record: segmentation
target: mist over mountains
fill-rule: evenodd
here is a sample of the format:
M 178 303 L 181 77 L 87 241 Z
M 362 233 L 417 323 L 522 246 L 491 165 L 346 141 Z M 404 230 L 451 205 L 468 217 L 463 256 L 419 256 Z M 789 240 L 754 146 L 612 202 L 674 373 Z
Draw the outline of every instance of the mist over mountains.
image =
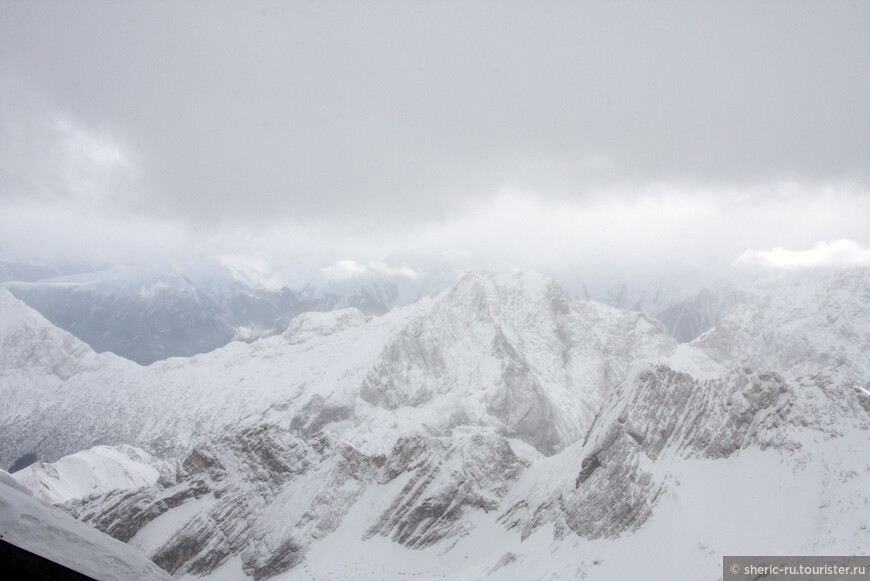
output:
M 866 553 L 870 511 L 870 26 L 869 2 L 463 2 L 130 2 L 29 0 L 0 2 L 0 466 L 0 504 L 0 548 L 33 563 L 41 557 L 96 578 L 287 581 L 349 579 L 552 580 L 721 579 L 723 555 L 856 555 Z
M 283 332 L 292 318 L 304 312 L 323 312 L 353 307 L 368 315 L 380 315 L 428 296 L 433 297 L 460 279 L 461 269 L 444 265 L 373 270 L 346 262 L 330 267 L 285 275 L 261 262 L 230 256 L 175 265 L 103 266 L 0 263 L 3 275 L 0 284 L 59 327 L 74 334 L 98 352 L 109 351 L 143 365 L 171 357 L 186 357 L 210 351 L 234 340 L 250 341 Z M 567 279 L 563 286 L 570 295 L 658 316 L 679 341 L 688 341 L 714 326 L 718 320 L 752 297 L 725 280 L 685 266 L 666 280 L 638 281 Z

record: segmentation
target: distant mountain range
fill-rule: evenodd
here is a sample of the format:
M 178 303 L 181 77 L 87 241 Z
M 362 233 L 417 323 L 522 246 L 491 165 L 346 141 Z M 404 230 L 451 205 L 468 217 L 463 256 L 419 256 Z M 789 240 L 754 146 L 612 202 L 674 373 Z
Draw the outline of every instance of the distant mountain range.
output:
M 285 276 L 257 261 L 228 256 L 179 265 L 151 265 L 100 267 L 81 265 L 54 265 L 0 262 L 0 280 L 7 289 L 59 327 L 81 339 L 98 352 L 108 351 L 144 365 L 172 357 L 186 357 L 214 350 L 234 340 L 250 341 L 281 333 L 295 316 L 305 312 L 324 312 L 353 307 L 368 315 L 381 315 L 397 307 L 409 305 L 426 296 L 433 297 L 460 279 L 461 272 L 445 265 L 385 270 L 359 269 L 335 274 L 326 269 L 307 271 Z M 720 318 L 750 299 L 750 295 L 719 279 L 686 269 L 673 276 L 650 283 L 629 283 L 616 280 L 603 283 L 564 281 L 561 286 L 575 298 L 593 299 L 612 306 L 645 312 L 659 318 L 679 341 L 688 341 L 714 326 Z
M 857 554 L 863 550 L 870 505 L 870 392 L 870 269 L 859 269 L 812 276 L 773 288 L 721 318 L 714 328 L 682 344 L 654 316 L 570 297 L 550 278 L 528 273 L 469 272 L 442 292 L 376 316 L 354 308 L 299 314 L 280 333 L 249 343 L 235 341 L 203 355 L 159 361 L 145 367 L 109 353 L 98 353 L 0 288 L 0 463 L 7 467 L 29 452 L 41 461 L 13 474 L 18 481 L 79 519 L 138 549 L 176 577 L 283 579 L 320 578 L 551 578 L 556 579 L 717 578 L 723 554 Z M 720 303 L 699 294 L 690 302 L 709 315 Z
M 121 266 L 64 276 L 37 278 L 42 274 L 53 275 L 58 271 L 42 267 L 6 266 L 6 277 L 19 273 L 29 275 L 20 280 L 7 279 L 4 286 L 56 325 L 74 334 L 99 352 L 109 351 L 144 365 L 172 357 L 186 357 L 211 351 L 236 339 L 248 341 L 282 332 L 292 318 L 303 312 L 332 310 L 353 307 L 369 314 L 382 314 L 397 306 L 416 301 L 424 294 L 441 291 L 448 282 L 435 283 L 431 278 L 410 281 L 401 276 L 370 276 L 349 281 L 331 281 L 316 276 L 295 290 L 290 290 L 257 264 L 250 265 L 232 256 L 182 265 L 148 265 L 132 267 Z

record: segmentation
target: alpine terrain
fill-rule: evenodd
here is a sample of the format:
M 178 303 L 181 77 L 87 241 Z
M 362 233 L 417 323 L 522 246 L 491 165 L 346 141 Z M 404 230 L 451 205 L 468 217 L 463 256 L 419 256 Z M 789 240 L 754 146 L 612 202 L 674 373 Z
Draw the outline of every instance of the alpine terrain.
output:
M 7 467 L 29 454 L 39 460 L 11 476 L 34 495 L 26 502 L 50 504 L 141 552 L 177 579 L 553 579 L 720 578 L 723 554 L 859 554 L 866 550 L 870 504 L 870 268 L 807 276 L 752 297 L 727 285 L 707 288 L 662 311 L 653 303 L 658 316 L 571 297 L 545 276 L 520 272 L 470 272 L 442 291 L 372 294 L 383 310 L 341 300 L 315 309 L 293 307 L 306 297 L 281 287 L 264 296 L 240 290 L 209 294 L 182 272 L 162 273 L 129 292 L 175 293 L 178 312 L 192 312 L 214 349 L 188 357 L 144 357 L 147 366 L 92 347 L 26 305 L 55 292 L 74 298 L 81 284 L 68 277 L 48 283 L 17 283 L 0 294 L 0 465 Z M 252 320 L 227 315 L 245 310 L 283 330 L 249 341 L 227 341 Z M 163 325 L 142 310 L 142 324 Z M 135 330 L 137 318 L 116 327 Z M 247 307 L 233 311 L 243 293 Z

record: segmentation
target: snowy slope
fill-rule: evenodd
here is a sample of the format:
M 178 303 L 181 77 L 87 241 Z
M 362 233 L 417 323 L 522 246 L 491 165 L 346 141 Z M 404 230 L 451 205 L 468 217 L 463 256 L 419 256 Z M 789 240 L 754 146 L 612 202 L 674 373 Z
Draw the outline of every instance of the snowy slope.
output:
M 870 471 L 865 452 L 870 441 L 870 396 L 854 386 L 869 377 L 870 275 L 865 269 L 799 283 L 739 309 L 692 343 L 678 345 L 660 323 L 644 315 L 568 298 L 544 277 L 518 273 L 471 273 L 438 297 L 373 318 L 354 309 L 299 315 L 281 335 L 143 368 L 107 360 L 60 380 L 38 365 L 26 372 L 31 391 L 14 390 L 22 375 L 0 375 L 8 394 L 32 413 L 0 428 L 10 459 L 46 440 L 40 421 L 64 427 L 52 450 L 57 454 L 67 442 L 98 438 L 157 444 L 182 456 L 174 477 L 130 485 L 132 479 L 63 505 L 74 515 L 141 549 L 178 576 L 228 578 L 480 578 L 628 579 L 646 576 L 717 579 L 723 553 L 858 553 L 870 518 Z M 108 419 L 92 412 L 95 402 L 115 402 L 119 415 Z M 24 310 L 18 317 L 45 324 Z
M 8 473 L 0 470 L 0 528 L 3 540 L 96 579 L 123 581 L 168 580 L 173 578 L 155 565 L 134 548 L 108 536 L 60 511 L 36 500 L 27 489 L 18 484 Z
M 792 378 L 815 375 L 822 371 L 840 383 L 850 381 L 866 386 L 870 379 L 870 268 L 845 271 L 797 281 L 778 291 L 740 308 L 734 314 L 723 319 L 716 328 L 695 340 L 694 344 L 718 361 L 727 361 L 731 364 L 778 371 Z
M 408 407 L 439 411 L 420 419 L 431 423 L 433 417 L 451 417 L 452 424 L 492 424 L 507 436 L 520 438 L 549 455 L 582 436 L 607 393 L 623 378 L 633 360 L 658 360 L 676 347 L 661 324 L 641 314 L 621 311 L 600 304 L 569 300 L 550 279 L 522 273 L 470 273 L 437 300 L 428 312 L 414 320 L 393 337 L 374 364 L 359 390 L 362 399 L 376 406 L 401 412 Z
M 778 440 L 783 436 L 782 426 L 799 420 L 792 416 L 795 396 L 794 390 L 778 375 L 767 373 L 747 375 L 740 371 L 710 382 L 701 382 L 661 364 L 644 369 L 623 384 L 607 402 L 583 442 L 575 445 L 563 460 L 563 467 L 572 467 L 539 494 L 519 486 L 513 493 L 519 498 L 503 517 L 507 526 L 517 528 L 525 538 L 541 526 L 555 523 L 559 536 L 571 532 L 586 538 L 613 537 L 635 530 L 649 518 L 663 493 L 675 483 L 660 467 L 659 459 L 725 458 L 742 449 L 759 445 L 789 446 L 790 442 Z
M 715 287 L 703 289 L 694 295 L 656 314 L 656 318 L 662 322 L 679 342 L 688 342 L 705 332 L 715 327 L 721 319 L 735 311 L 741 305 L 751 302 L 752 298 L 749 294 L 739 291 L 731 285 L 722 284 Z
M 117 490 L 134 489 L 155 484 L 161 479 L 174 480 L 177 469 L 175 463 L 157 458 L 149 452 L 127 445 L 113 446 L 99 446 L 67 456 L 54 463 L 37 462 L 15 473 L 12 477 L 32 491 L 39 499 L 51 504 L 60 504 L 72 499 L 79 499 L 92 495 Z
M 407 549 L 381 537 L 360 541 L 367 524 L 368 507 L 382 491 L 369 488 L 336 532 L 311 547 L 303 563 L 272 579 L 280 581 L 348 579 L 392 579 L 409 578 L 469 581 L 483 579 L 510 581 L 518 579 L 543 579 L 561 581 L 632 581 L 638 579 L 721 579 L 723 554 L 773 554 L 855 555 L 865 552 L 870 500 L 866 459 L 867 433 L 852 432 L 837 439 L 807 435 L 802 450 L 748 448 L 723 459 L 660 460 L 658 468 L 674 484 L 661 495 L 651 517 L 636 531 L 613 538 L 590 539 L 572 534 L 557 539 L 554 524 L 545 525 L 525 538 L 496 521 L 498 511 L 475 518 L 476 528 L 449 547 L 444 544 L 422 549 Z M 546 486 L 549 478 L 558 477 L 560 456 L 551 457 L 526 470 L 522 478 Z M 235 579 L 244 574 L 236 562 L 228 561 L 211 579 Z
M 425 296 L 433 296 L 456 280 L 455 272 L 443 268 L 425 272 L 408 269 L 396 269 L 380 272 L 360 267 L 343 274 L 307 270 L 297 273 L 282 272 L 261 260 L 229 255 L 173 265 L 153 264 L 125 265 L 34 281 L 10 280 L 3 285 L 56 325 L 72 333 L 100 352 L 109 351 L 145 365 L 174 356 L 186 357 L 210 351 L 236 339 L 250 341 L 282 332 L 293 317 L 306 311 L 329 311 L 354 307 L 368 314 L 382 314 L 396 307 L 409 305 Z
M 100 365 L 101 359 L 85 344 L 70 334 L 50 324 L 40 315 L 31 309 L 25 307 L 5 289 L 0 289 L 0 368 L 5 372 L 34 372 L 54 375 L 65 379 L 90 367 Z
M 529 275 L 470 274 L 451 291 L 375 318 L 367 318 L 353 311 L 302 314 L 284 334 L 248 344 L 234 343 L 216 351 L 187 359 L 171 359 L 143 368 L 116 358 L 101 358 L 99 364 L 60 381 L 43 366 L 30 372 L 26 390 L 14 370 L 0 369 L 0 391 L 9 403 L 0 413 L 0 461 L 8 465 L 21 454 L 35 449 L 44 461 L 99 444 L 145 444 L 158 451 L 181 451 L 199 437 L 260 419 L 288 426 L 300 412 L 308 419 L 320 399 L 344 417 L 354 414 L 355 424 L 346 426 L 352 441 L 363 449 L 384 451 L 412 426 L 423 426 L 434 434 L 462 424 L 493 426 L 507 436 L 523 438 L 548 454 L 581 436 L 607 390 L 618 383 L 634 358 L 649 359 L 669 353 L 676 345 L 661 325 L 647 316 L 569 299 L 545 279 Z M 401 400 L 383 399 L 384 390 L 408 381 L 409 373 L 421 373 L 420 394 Z M 7 295 L 7 309 L 25 312 L 35 327 L 49 329 L 49 323 Z M 537 425 L 546 431 L 539 442 Z

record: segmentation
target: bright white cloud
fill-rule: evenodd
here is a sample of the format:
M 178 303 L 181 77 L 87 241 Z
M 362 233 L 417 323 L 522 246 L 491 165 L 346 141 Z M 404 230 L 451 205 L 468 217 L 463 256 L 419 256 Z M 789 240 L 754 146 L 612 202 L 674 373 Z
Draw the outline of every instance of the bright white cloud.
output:
M 870 215 L 870 194 L 849 185 L 815 185 L 786 182 L 731 188 L 668 183 L 603 188 L 578 195 L 548 195 L 506 187 L 499 193 L 452 206 L 449 212 L 424 218 L 399 221 L 352 215 L 315 218 L 275 217 L 271 222 L 238 220 L 215 223 L 189 223 L 97 205 L 82 205 L 45 200 L 0 200 L 0 254 L 14 258 L 53 258 L 115 261 L 158 260 L 234 254 L 259 257 L 276 266 L 304 263 L 306 270 L 320 270 L 321 275 L 336 282 L 367 275 L 417 276 L 407 265 L 422 266 L 427 260 L 468 268 L 515 268 L 588 277 L 598 274 L 650 274 L 668 265 L 689 264 L 716 271 L 729 270 L 739 256 L 743 265 L 755 255 L 746 249 L 810 249 L 818 240 L 849 240 L 864 249 L 869 245 L 866 216 Z M 849 264 L 854 250 L 831 242 L 830 248 L 813 250 Z
M 387 276 L 398 276 L 410 279 L 415 279 L 419 277 L 419 273 L 410 267 L 395 267 L 382 262 L 373 262 L 365 264 L 361 264 L 353 260 L 342 260 L 330 266 L 319 268 L 320 272 L 329 280 L 337 282 L 342 282 L 350 279 L 373 274 Z
M 861 267 L 870 266 L 870 248 L 852 240 L 841 239 L 831 242 L 816 242 L 812 248 L 804 250 L 790 250 L 779 247 L 768 251 L 748 250 L 734 261 L 736 266 L 761 267 L 793 271 L 798 270 L 826 268 Z
M 818 240 L 846 238 L 866 242 L 866 216 L 870 215 L 870 196 L 848 185 L 818 186 L 786 182 L 734 188 L 691 186 L 673 183 L 607 189 L 579 198 L 551 198 L 526 192 L 507 191 L 457 211 L 445 219 L 417 230 L 411 244 L 430 253 L 445 248 L 462 249 L 486 264 L 556 271 L 573 270 L 618 271 L 655 270 L 665 263 L 687 263 L 716 270 L 728 269 L 734 258 L 750 248 L 805 248 Z
M 275 191 L 266 197 L 277 201 L 266 214 L 247 212 L 256 183 L 234 187 L 232 200 L 223 200 L 206 186 L 193 213 L 173 211 L 153 175 L 155 159 L 141 144 L 93 118 L 71 116 L 20 84 L 0 82 L 0 93 L 6 106 L 0 112 L 0 151 L 0 257 L 124 262 L 235 254 L 265 258 L 271 264 L 300 263 L 335 282 L 368 275 L 417 276 L 417 272 L 397 265 L 436 261 L 468 268 L 521 268 L 559 274 L 654 272 L 666 264 L 682 263 L 725 271 L 739 255 L 748 261 L 785 265 L 815 260 L 848 261 L 839 247 L 813 251 L 828 258 L 795 257 L 782 250 L 753 254 L 746 249 L 807 249 L 820 240 L 848 240 L 867 247 L 870 193 L 860 181 L 816 182 L 794 178 L 775 182 L 651 180 L 625 174 L 618 158 L 573 152 L 528 154 L 521 149 L 487 166 L 487 179 L 473 179 L 461 172 L 449 180 L 434 180 L 419 192 L 402 187 L 387 198 L 370 197 L 356 182 L 341 189 L 346 201 L 320 199 L 310 187 Z M 341 159 L 323 155 L 323 176 L 343 173 Z M 210 164 L 190 169 L 198 180 L 220 176 Z M 247 166 L 241 157 L 226 164 L 235 167 Z M 304 205 L 317 204 L 322 211 L 306 212 Z M 221 205 L 233 211 L 209 211 Z M 186 154 L 177 158 L 187 166 Z

